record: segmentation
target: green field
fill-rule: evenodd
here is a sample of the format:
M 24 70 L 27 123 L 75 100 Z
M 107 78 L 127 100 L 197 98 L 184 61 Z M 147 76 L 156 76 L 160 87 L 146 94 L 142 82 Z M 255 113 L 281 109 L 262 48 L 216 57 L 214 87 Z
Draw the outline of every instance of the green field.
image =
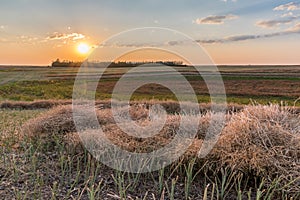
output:
M 221 72 L 225 87 L 228 103 L 248 104 L 253 101 L 265 104 L 270 102 L 275 103 L 279 103 L 284 102 L 293 105 L 300 95 L 300 66 L 220 66 L 219 71 Z M 0 69 L 0 100 L 28 101 L 37 100 L 64 100 L 72 98 L 74 81 L 78 72 L 78 68 L 60 68 L 38 67 L 6 67 L 2 66 Z M 96 99 L 99 100 L 110 99 L 113 88 L 123 73 L 125 73 L 131 68 L 125 67 L 113 67 L 106 70 L 102 77 L 97 90 Z M 211 102 L 206 85 L 201 76 L 195 74 L 195 69 L 188 67 L 178 67 L 175 69 L 184 74 L 193 87 L 198 97 L 199 102 Z M 166 88 L 156 85 L 149 87 L 146 86 L 135 92 L 132 99 L 137 100 L 147 100 L 152 99 L 167 100 L 171 99 L 176 100 L 176 97 Z M 99 73 L 92 70 L 87 74 L 93 78 L 93 73 Z

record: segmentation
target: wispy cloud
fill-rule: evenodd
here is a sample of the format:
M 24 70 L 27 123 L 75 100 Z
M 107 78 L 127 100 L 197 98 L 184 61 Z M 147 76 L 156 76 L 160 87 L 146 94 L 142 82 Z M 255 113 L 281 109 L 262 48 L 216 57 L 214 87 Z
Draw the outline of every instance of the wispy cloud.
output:
M 300 22 L 293 27 L 286 30 L 272 33 L 265 34 L 241 35 L 231 36 L 219 39 L 202 40 L 198 40 L 196 41 L 202 44 L 211 44 L 222 43 L 235 42 L 251 40 L 267 38 L 271 38 L 275 37 L 288 35 L 295 34 L 300 34 Z
M 297 19 L 299 19 L 299 17 L 289 17 L 287 18 L 278 19 L 272 20 L 262 20 L 257 22 L 256 25 L 264 28 L 271 28 L 284 24 L 289 24 Z
M 45 39 L 50 40 L 66 40 L 70 39 L 73 40 L 77 40 L 84 39 L 86 36 L 82 34 L 78 33 L 72 33 L 68 34 L 55 32 L 55 33 L 52 34 Z
M 0 35 L 0 43 L 4 43 L 19 44 L 33 45 L 41 43 L 45 43 L 53 41 L 56 41 L 57 45 L 56 46 L 64 44 L 68 44 L 71 42 L 76 42 L 79 40 L 89 38 L 89 37 L 79 33 L 72 33 L 68 34 L 58 33 L 56 32 L 52 34 L 47 36 L 31 35 L 10 35 L 5 37 L 1 37 Z M 1 27 L 0 25 L 0 29 L 1 31 Z
M 0 37 L 0 43 L 14 44 L 18 44 L 34 45 L 43 42 L 43 38 L 37 36 L 27 35 L 13 35 L 15 36 L 10 35 L 6 35 L 6 37 Z
M 283 31 L 273 32 L 274 33 L 260 34 L 236 35 L 235 35 L 222 38 L 210 39 L 202 39 L 193 41 L 202 44 L 219 44 L 237 42 L 260 39 L 271 38 L 288 35 L 296 34 L 300 34 L 300 23 L 299 23 L 294 26 L 290 28 Z M 170 41 L 162 44 L 154 43 L 107 43 L 99 45 L 95 48 L 109 47 L 120 48 L 133 48 L 154 47 L 173 46 L 190 45 L 191 43 L 190 39 L 186 41 L 182 40 L 177 40 L 175 41 Z
M 226 2 L 230 1 L 228 0 L 222 0 L 220 1 Z M 230 0 L 233 2 L 237 2 L 237 0 Z
M 196 19 L 195 22 L 197 24 L 223 24 L 225 20 L 232 20 L 238 18 L 238 16 L 230 14 L 226 15 L 212 15 L 207 17 L 201 18 Z
M 0 43 L 8 43 L 9 41 L 5 38 L 1 38 L 0 36 Z
M 296 33 L 300 33 L 300 23 L 297 23 L 295 26 L 287 30 L 288 31 Z
M 292 12 L 289 12 L 282 14 L 281 18 L 282 17 L 287 17 L 294 16 L 294 13 Z
M 299 3 L 291 2 L 290 3 L 284 4 L 278 6 L 273 9 L 275 11 L 282 11 L 286 10 L 289 11 L 300 10 L 300 5 Z
M 22 43 L 25 44 L 35 44 L 40 42 L 40 39 L 37 37 L 25 35 L 22 35 L 17 37 L 17 41 Z

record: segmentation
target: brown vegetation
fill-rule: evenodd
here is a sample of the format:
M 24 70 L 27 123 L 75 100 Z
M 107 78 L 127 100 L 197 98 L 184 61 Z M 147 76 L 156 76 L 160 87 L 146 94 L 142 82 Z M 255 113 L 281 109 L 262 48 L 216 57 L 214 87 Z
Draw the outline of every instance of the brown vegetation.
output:
M 294 113 L 293 110 L 281 107 L 277 105 L 265 106 L 258 105 L 256 106 L 248 106 L 241 112 L 233 114 L 230 121 L 224 129 L 217 145 L 212 154 L 219 160 L 221 165 L 229 165 L 231 168 L 255 175 L 259 175 L 266 178 L 270 182 L 276 177 L 282 177 L 282 184 L 287 184 L 296 179 L 298 180 L 289 186 L 289 190 L 299 191 L 300 181 L 300 116 Z
M 209 156 L 204 159 L 198 159 L 198 162 L 210 162 L 215 166 L 215 170 L 228 166 L 233 170 L 237 170 L 249 175 L 257 176 L 266 178 L 269 185 L 275 177 L 282 177 L 280 185 L 290 184 L 288 188 L 289 192 L 300 192 L 300 117 L 292 109 L 275 105 L 265 106 L 258 105 L 256 106 L 247 106 L 240 112 L 227 114 L 227 123 L 221 134 L 219 141 Z M 107 138 L 120 147 L 126 150 L 134 152 L 147 152 L 152 151 L 168 144 L 173 137 L 179 127 L 180 115 L 168 115 L 166 123 L 160 133 L 153 137 L 145 139 L 135 138 L 121 131 L 115 123 L 111 113 L 110 109 L 101 109 L 97 111 L 98 122 L 102 125 Z M 80 146 L 80 140 L 76 132 L 72 117 L 72 110 L 71 106 L 61 106 L 53 109 L 37 118 L 29 121 L 24 127 L 25 134 L 30 134 L 39 138 L 39 139 L 55 135 L 61 134 L 69 146 L 72 140 L 75 146 Z M 197 137 L 186 154 L 187 158 L 196 157 L 205 135 L 211 116 L 209 112 L 200 116 L 200 124 Z M 147 106 L 135 106 L 131 111 L 131 115 L 134 120 L 141 125 L 149 123 Z M 87 127 L 92 126 L 87 123 Z
M 38 100 L 30 102 L 26 101 L 8 101 L 0 102 L 0 109 L 19 109 L 26 110 L 47 109 L 54 108 L 54 107 L 66 105 L 71 105 L 73 101 L 69 100 Z M 131 101 L 130 104 L 133 105 L 138 104 L 142 104 L 148 107 L 155 104 L 159 104 L 163 106 L 167 113 L 179 113 L 180 111 L 180 106 L 178 102 L 169 100 L 170 101 L 162 101 L 155 100 L 151 101 Z M 242 110 L 244 106 L 243 105 L 233 104 L 228 104 L 227 107 L 227 112 L 236 112 Z M 107 108 L 111 108 L 111 101 L 107 100 L 108 101 L 96 101 L 95 104 L 97 108 L 102 109 Z M 211 109 L 211 105 L 206 103 L 202 103 L 198 105 L 201 112 L 202 113 L 204 113 Z M 299 111 L 300 113 L 300 109 L 299 107 Z

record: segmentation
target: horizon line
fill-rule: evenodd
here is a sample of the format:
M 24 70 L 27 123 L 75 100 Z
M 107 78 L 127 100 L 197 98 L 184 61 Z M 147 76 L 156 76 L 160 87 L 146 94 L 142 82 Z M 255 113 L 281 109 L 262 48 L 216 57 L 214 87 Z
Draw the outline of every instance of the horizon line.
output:
M 262 63 L 256 64 L 244 64 L 240 63 L 242 64 L 222 64 L 208 65 L 211 66 L 300 66 L 300 62 L 299 64 L 266 64 Z M 1 67 L 51 67 L 51 64 L 0 64 Z M 199 64 L 195 64 L 195 66 L 209 66 L 207 65 Z M 139 63 L 148 63 L 146 62 L 136 62 Z M 185 66 L 194 66 L 192 65 L 188 65 L 188 64 Z M 98 62 L 101 63 L 106 63 L 104 62 Z M 132 63 L 134 63 L 133 61 Z M 184 63 L 183 65 L 185 65 Z

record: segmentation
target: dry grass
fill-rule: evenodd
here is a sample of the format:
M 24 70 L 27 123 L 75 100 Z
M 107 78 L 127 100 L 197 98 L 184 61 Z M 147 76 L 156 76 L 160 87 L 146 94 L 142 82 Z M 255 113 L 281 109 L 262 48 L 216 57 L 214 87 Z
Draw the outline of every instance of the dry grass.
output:
M 30 119 L 34 118 L 38 116 L 44 111 L 42 110 L 31 110 L 25 113 L 21 111 L 17 110 L 0 110 L 0 147 L 5 146 L 3 145 L 8 145 L 11 147 L 16 147 L 20 145 L 19 142 L 19 137 L 21 133 L 22 135 L 23 129 L 23 123 L 24 123 Z
M 212 172 L 215 177 L 218 172 L 224 175 L 222 169 L 228 169 L 236 174 L 235 172 L 241 173 L 249 179 L 254 180 L 254 177 L 262 178 L 265 182 L 264 189 L 269 190 L 268 188 L 276 188 L 289 196 L 295 196 L 299 195 L 300 189 L 300 116 L 296 109 L 274 105 L 265 106 L 259 105 L 247 106 L 242 110 L 233 112 L 228 112 L 226 116 L 226 125 L 222 132 L 218 142 L 211 153 L 204 159 L 197 158 L 198 152 L 203 142 L 213 113 L 205 112 L 196 117 L 190 115 L 189 123 L 194 124 L 200 120 L 196 138 L 180 161 L 180 165 L 186 166 L 191 164 L 191 159 L 196 159 L 197 166 L 194 170 L 201 170 L 203 162 L 209 165 L 208 169 L 203 176 L 209 176 Z M 65 105 L 56 107 L 27 122 L 23 127 L 23 132 L 24 136 L 30 135 L 33 140 L 38 140 L 39 145 L 50 144 L 46 148 L 47 152 L 56 148 L 57 140 L 60 140 L 67 151 L 69 150 L 78 154 L 82 154 L 84 150 L 74 124 L 71 105 Z M 110 106 L 97 105 L 97 118 L 103 129 L 106 137 L 113 143 L 126 150 L 132 152 L 151 152 L 164 146 L 170 142 L 176 133 L 180 125 L 181 114 L 175 114 L 178 112 L 176 103 L 172 102 L 172 104 L 163 106 L 173 111 L 168 113 L 166 122 L 161 131 L 153 137 L 147 138 L 136 138 L 125 133 L 117 126 L 111 112 Z M 154 104 L 150 102 L 142 104 L 133 103 L 129 114 L 138 125 L 145 126 L 150 124 L 149 115 L 149 105 Z M 254 188 L 259 188 L 254 183 L 250 183 L 247 187 Z M 89 128 L 93 128 L 94 124 L 84 124 Z M 274 180 L 280 180 L 276 185 L 274 187 Z M 240 178 L 236 177 L 231 180 L 237 181 Z M 92 116 L 86 115 L 87 119 Z M 124 110 L 121 109 L 121 115 Z
M 295 166 L 299 166 L 300 144 L 300 117 L 291 110 L 276 105 L 266 106 L 256 105 L 258 106 L 247 106 L 243 111 L 227 115 L 227 123 L 222 133 L 214 152 L 223 163 L 244 171 L 251 172 L 276 175 L 285 173 L 287 176 Z M 115 123 L 110 109 L 102 109 L 97 111 L 97 118 L 108 138 L 118 145 L 128 150 L 133 151 L 144 148 L 152 150 L 168 144 L 178 129 L 180 124 L 180 115 L 168 115 L 166 123 L 161 131 L 155 137 L 144 139 L 135 138 L 124 133 Z M 76 132 L 76 128 L 73 121 L 71 106 L 59 106 L 30 121 L 23 127 L 26 135 L 31 134 L 35 136 L 55 134 L 60 134 L 64 135 Z M 147 106 L 136 106 L 131 109 L 131 116 L 134 121 L 141 125 L 145 126 L 150 123 L 148 116 L 149 112 Z M 197 138 L 203 140 L 210 124 L 211 117 L 211 113 L 206 113 L 200 117 L 200 125 L 198 131 Z M 197 123 L 197 118 L 190 118 L 190 123 Z M 92 128 L 94 124 L 86 124 L 87 128 Z M 150 148 L 151 144 L 155 146 Z
M 295 179 L 299 179 L 288 187 L 290 191 L 293 185 L 299 193 L 300 181 L 300 116 L 289 109 L 276 105 L 264 106 L 258 105 L 256 106 L 248 106 L 241 112 L 233 114 L 232 118 L 223 131 L 218 143 L 212 154 L 218 158 L 221 162 L 220 165 L 229 165 L 232 169 L 236 169 L 248 173 L 265 177 L 271 182 L 276 176 L 280 176 L 283 178 L 282 183 L 287 184 Z
M 101 109 L 96 111 L 98 121 L 106 135 L 113 143 L 129 151 L 137 151 L 138 149 L 143 152 L 146 148 L 149 151 L 156 149 L 169 143 L 176 132 L 180 125 L 180 115 L 169 115 L 163 129 L 155 137 L 144 139 L 135 138 L 124 133 L 116 124 L 112 114 L 111 109 Z M 36 140 L 53 140 L 53 137 L 57 138 L 58 137 L 63 138 L 69 141 L 68 137 L 74 138 L 70 140 L 75 142 L 77 146 L 79 142 L 79 138 L 76 132 L 76 127 L 73 120 L 72 108 L 71 104 L 66 106 L 58 106 L 42 114 L 38 117 L 30 120 L 23 126 L 23 133 L 25 137 L 29 135 Z M 139 105 L 132 105 L 130 111 L 130 116 L 138 125 L 146 127 L 150 123 L 148 106 L 144 104 Z M 205 127 L 199 129 L 199 137 L 204 137 L 205 130 L 209 124 L 209 118 L 204 118 L 205 122 Z M 88 129 L 92 129 L 95 125 L 93 123 L 89 124 L 87 123 L 83 125 Z M 88 119 L 93 117 L 85 115 L 87 122 L 93 121 Z M 120 116 L 126 110 L 121 108 Z
M 67 100 L 38 100 L 30 102 L 26 101 L 8 101 L 0 102 L 0 109 L 14 109 L 29 110 L 46 109 L 50 109 L 58 106 L 67 105 L 71 105 L 73 101 Z M 160 101 L 156 100 L 148 101 L 144 100 L 146 101 L 131 101 L 131 105 L 138 105 L 142 104 L 146 106 L 147 108 L 152 105 L 159 104 L 164 107 L 168 114 L 169 113 L 176 113 L 180 112 L 180 105 L 175 101 L 170 100 L 166 101 Z M 244 106 L 237 104 L 228 104 L 227 107 L 227 111 L 230 112 L 237 112 L 243 109 Z M 95 104 L 99 109 L 110 108 L 111 108 L 111 101 L 106 100 L 108 101 L 96 101 Z M 211 105 L 206 103 L 202 103 L 198 105 L 201 112 L 201 113 L 205 113 L 206 111 L 211 109 Z

